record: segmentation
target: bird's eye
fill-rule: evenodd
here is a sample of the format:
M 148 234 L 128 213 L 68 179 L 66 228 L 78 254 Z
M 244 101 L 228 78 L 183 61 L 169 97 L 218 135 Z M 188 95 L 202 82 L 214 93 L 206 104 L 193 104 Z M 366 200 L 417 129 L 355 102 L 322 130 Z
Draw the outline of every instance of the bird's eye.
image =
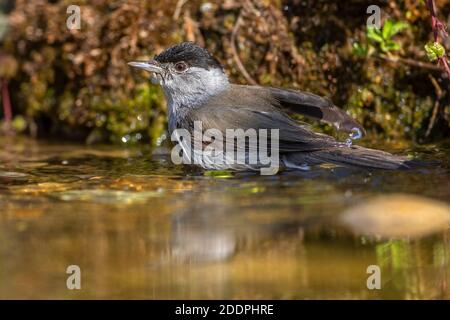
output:
M 188 67 L 186 63 L 182 62 L 179 62 L 175 64 L 175 70 L 178 72 L 182 72 L 186 71 Z

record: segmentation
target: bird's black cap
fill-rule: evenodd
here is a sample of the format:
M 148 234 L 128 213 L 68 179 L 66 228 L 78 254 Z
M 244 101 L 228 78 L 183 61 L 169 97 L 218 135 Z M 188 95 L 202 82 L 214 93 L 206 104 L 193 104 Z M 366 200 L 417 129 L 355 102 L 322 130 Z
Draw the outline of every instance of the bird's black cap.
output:
M 218 60 L 207 51 L 207 50 L 192 42 L 184 42 L 175 45 L 167 49 L 158 55 L 156 55 L 153 59 L 160 63 L 174 63 L 182 61 L 186 62 L 189 66 L 200 67 L 208 70 L 211 68 L 222 68 L 222 67 Z

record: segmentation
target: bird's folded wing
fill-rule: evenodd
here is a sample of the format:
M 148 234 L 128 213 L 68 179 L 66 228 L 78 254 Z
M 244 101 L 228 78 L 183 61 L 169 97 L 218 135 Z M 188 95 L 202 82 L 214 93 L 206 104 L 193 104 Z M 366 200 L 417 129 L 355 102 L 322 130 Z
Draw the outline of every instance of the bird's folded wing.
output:
M 339 130 L 346 132 L 352 132 L 356 127 L 364 136 L 365 130 L 358 122 L 352 118 L 344 111 L 333 104 L 330 100 L 311 93 L 298 91 L 294 90 L 269 87 L 261 87 L 262 90 L 268 90 L 275 100 L 279 102 L 280 106 L 290 112 L 300 114 L 310 118 L 322 121 L 331 124 Z
M 196 109 L 195 114 L 192 118 L 196 121 L 201 121 L 203 131 L 210 129 L 218 129 L 225 138 L 227 129 L 241 129 L 245 131 L 249 129 L 254 129 L 259 135 L 260 129 L 278 129 L 279 140 L 279 152 L 294 152 L 322 150 L 340 144 L 335 139 L 327 135 L 316 133 L 308 129 L 308 127 L 300 125 L 283 113 L 276 109 L 271 107 L 261 108 L 264 110 L 258 110 L 244 105 L 236 106 L 231 106 L 223 105 L 219 107 L 213 107 L 210 105 L 207 107 L 203 107 Z

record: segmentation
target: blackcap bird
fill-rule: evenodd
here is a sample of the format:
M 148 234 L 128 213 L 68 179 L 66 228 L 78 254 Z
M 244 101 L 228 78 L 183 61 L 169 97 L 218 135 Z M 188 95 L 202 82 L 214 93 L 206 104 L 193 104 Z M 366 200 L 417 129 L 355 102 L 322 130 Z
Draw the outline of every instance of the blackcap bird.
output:
M 348 166 L 384 169 L 408 168 L 412 162 L 401 156 L 396 156 L 386 152 L 357 146 L 347 142 L 338 141 L 331 136 L 314 132 L 308 126 L 293 119 L 288 114 L 298 114 L 331 124 L 339 130 L 358 135 L 364 134 L 364 129 L 353 119 L 329 100 L 308 92 L 270 87 L 231 84 L 219 61 L 205 49 L 191 42 L 184 42 L 170 47 L 149 61 L 129 62 L 130 66 L 137 67 L 152 73 L 151 82 L 161 85 L 167 101 L 169 131 L 182 146 L 183 152 L 190 153 L 190 143 L 175 133 L 179 129 L 183 129 L 194 136 L 194 123 L 200 122 L 203 130 L 213 129 L 225 136 L 228 129 L 242 130 L 255 129 L 277 130 L 277 143 L 268 144 L 272 154 L 278 154 L 280 167 L 304 169 L 309 166 L 326 163 Z M 207 169 L 257 169 L 261 167 L 261 163 L 240 165 L 232 161 L 225 162 L 218 165 L 216 160 L 204 160 L 196 163 Z M 245 145 L 246 159 L 256 150 Z

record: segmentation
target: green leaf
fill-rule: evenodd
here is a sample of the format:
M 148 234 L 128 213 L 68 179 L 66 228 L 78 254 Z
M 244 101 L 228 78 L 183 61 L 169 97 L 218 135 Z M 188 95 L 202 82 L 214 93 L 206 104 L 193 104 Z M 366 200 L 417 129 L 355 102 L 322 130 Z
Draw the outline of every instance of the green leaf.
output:
M 393 36 L 397 34 L 401 31 L 409 27 L 408 23 L 399 21 L 387 20 L 386 20 L 383 27 L 382 31 L 382 35 L 383 39 L 388 40 L 390 40 Z
M 392 20 L 386 20 L 383 26 L 382 31 L 382 38 L 386 40 L 391 38 L 391 32 L 394 22 Z
M 440 43 L 436 42 L 432 43 L 427 43 L 425 46 L 425 50 L 430 61 L 434 61 L 445 56 L 445 49 Z
M 386 52 L 400 50 L 401 48 L 400 44 L 397 43 L 397 42 L 390 40 L 391 41 L 387 41 L 380 44 L 380 47 L 382 51 Z
M 403 30 L 408 28 L 409 26 L 409 24 L 405 22 L 401 22 L 401 21 L 399 22 L 395 22 L 391 29 L 391 31 L 390 36 L 392 37 L 397 34 Z
M 357 56 L 362 57 L 367 55 L 367 50 L 368 52 L 367 46 L 363 46 L 361 43 L 357 42 L 354 42 L 352 46 L 353 50 L 353 54 Z
M 381 30 L 375 27 L 368 27 L 367 30 L 367 38 L 375 42 L 382 43 L 384 39 L 383 38 L 381 32 Z

